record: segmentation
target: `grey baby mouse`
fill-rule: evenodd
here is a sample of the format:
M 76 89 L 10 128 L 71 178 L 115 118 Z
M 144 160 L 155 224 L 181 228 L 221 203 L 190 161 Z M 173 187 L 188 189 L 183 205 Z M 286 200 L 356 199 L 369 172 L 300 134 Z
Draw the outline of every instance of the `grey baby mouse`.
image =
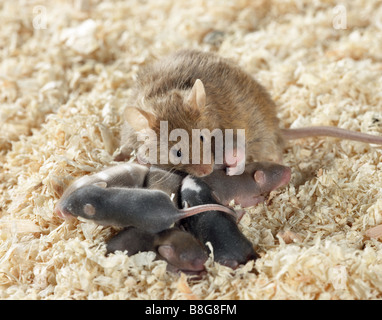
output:
M 140 252 L 149 251 L 153 251 L 157 254 L 157 258 L 166 260 L 168 264 L 167 270 L 174 272 L 181 271 L 187 273 L 199 273 L 205 270 L 204 264 L 209 257 L 202 245 L 190 234 L 184 231 L 174 228 L 167 229 L 158 233 L 153 234 L 143 230 L 132 227 L 127 227 L 107 242 L 107 253 L 113 253 L 118 250 L 123 251 L 127 250 L 127 254 L 130 256 Z
M 257 256 L 250 241 L 245 237 L 238 227 L 236 221 L 229 215 L 224 212 L 211 211 L 201 213 L 198 215 L 181 220 L 180 224 L 197 239 L 204 244 L 210 242 L 213 248 L 214 260 L 219 263 L 230 267 L 234 269 L 250 260 L 255 260 Z M 213 195 L 211 190 L 205 182 L 195 177 L 187 176 L 183 181 L 181 192 L 181 200 L 187 206 L 197 206 L 206 203 L 218 203 Z M 207 245 L 205 249 L 209 250 Z
M 56 212 L 60 217 L 65 218 L 72 216 L 80 216 L 84 218 L 92 220 L 99 224 L 106 225 L 110 225 L 123 227 L 132 226 L 154 233 L 162 231 L 168 228 L 174 223 L 186 217 L 202 212 L 212 210 L 220 210 L 237 217 L 235 211 L 219 204 L 204 205 L 186 209 L 177 209 L 169 196 L 165 193 L 159 190 L 136 189 L 130 188 L 105 188 L 94 185 L 86 185 L 75 190 L 56 207 Z

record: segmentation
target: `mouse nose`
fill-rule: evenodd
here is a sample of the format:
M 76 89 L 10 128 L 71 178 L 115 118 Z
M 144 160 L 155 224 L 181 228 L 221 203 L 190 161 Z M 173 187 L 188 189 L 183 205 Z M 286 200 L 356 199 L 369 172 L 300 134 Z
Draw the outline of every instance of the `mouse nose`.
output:
M 219 263 L 225 266 L 229 267 L 233 269 L 235 269 L 239 266 L 239 262 L 235 260 L 231 259 L 227 259 L 225 260 L 219 261 Z
M 247 257 L 246 261 L 255 260 L 259 258 L 259 256 L 254 252 L 252 252 L 248 254 Z
M 72 214 L 63 208 L 60 208 L 58 205 L 54 210 L 55 214 L 61 218 L 66 220 L 69 219 L 73 218 Z
M 204 265 L 205 261 L 202 259 L 197 259 L 192 262 L 192 269 L 190 270 L 196 271 L 200 271 L 205 270 L 205 266 Z
M 204 257 L 195 258 L 192 263 L 193 266 L 195 270 L 203 270 L 204 268 L 204 263 L 206 262 L 207 258 L 207 256 L 202 256 Z

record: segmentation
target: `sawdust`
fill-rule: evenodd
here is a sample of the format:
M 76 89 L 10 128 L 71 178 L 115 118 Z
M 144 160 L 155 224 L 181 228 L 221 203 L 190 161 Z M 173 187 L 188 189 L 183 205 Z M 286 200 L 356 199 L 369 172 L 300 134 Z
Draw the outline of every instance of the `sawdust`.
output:
M 0 299 L 318 299 L 382 299 L 382 246 L 379 227 L 371 230 L 382 223 L 382 149 L 360 143 L 327 138 L 304 139 L 287 144 L 284 162 L 292 168 L 292 181 L 287 187 L 275 193 L 267 204 L 249 209 L 239 224 L 261 257 L 255 262 L 250 262 L 234 271 L 208 260 L 206 277 L 195 279 L 167 273 L 165 261 L 156 261 L 153 253 L 142 253 L 129 257 L 121 253 L 105 257 L 105 242 L 116 230 L 81 221 L 64 222 L 54 215 L 53 209 L 61 189 L 73 179 L 110 165 L 118 142 L 121 115 L 139 67 L 175 49 L 189 47 L 210 50 L 232 59 L 255 76 L 269 91 L 278 105 L 282 127 L 297 127 L 311 125 L 337 125 L 343 128 L 382 135 L 382 5 L 380 1 L 357 0 L 346 2 L 346 29 L 335 27 L 332 22 L 338 17 L 337 1 L 287 1 L 283 0 L 227 1 L 198 0 L 192 1 L 134 1 L 22 1 L 4 0 L 0 5 L 2 24 L 0 35 L 0 264 Z

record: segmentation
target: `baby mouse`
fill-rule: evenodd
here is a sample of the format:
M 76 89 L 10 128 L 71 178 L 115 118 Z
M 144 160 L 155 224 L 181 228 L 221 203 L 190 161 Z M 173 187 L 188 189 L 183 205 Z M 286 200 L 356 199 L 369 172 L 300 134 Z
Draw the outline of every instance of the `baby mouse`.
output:
M 197 239 L 205 245 L 209 241 L 213 248 L 214 260 L 219 263 L 234 269 L 250 260 L 255 260 L 257 256 L 250 241 L 244 236 L 238 227 L 236 221 L 229 215 L 224 212 L 211 211 L 201 213 L 198 215 L 181 220 L 180 224 Z M 183 181 L 181 191 L 181 201 L 191 206 L 200 205 L 207 203 L 218 203 L 207 184 L 200 179 L 195 177 L 187 176 Z M 205 249 L 209 250 L 207 245 Z
M 56 207 L 56 212 L 60 217 L 65 218 L 72 216 L 80 216 L 86 219 L 92 220 L 99 224 L 106 225 L 110 225 L 123 227 L 132 226 L 154 233 L 159 232 L 168 228 L 174 223 L 186 217 L 206 211 L 215 210 L 225 212 L 237 218 L 235 211 L 219 204 L 204 205 L 186 209 L 177 209 L 169 196 L 165 193 L 159 190 L 136 189 L 126 188 L 105 188 L 94 185 L 86 185 L 75 190 Z
M 258 161 L 282 162 L 282 154 L 285 140 L 314 136 L 329 136 L 377 144 L 382 144 L 382 137 L 355 132 L 333 127 L 315 127 L 296 129 L 280 129 L 275 104 L 263 86 L 258 83 L 253 77 L 234 63 L 215 54 L 193 50 L 181 50 L 145 67 L 139 72 L 131 101 L 124 113 L 125 122 L 121 132 L 121 153 L 116 159 L 121 160 L 126 159 L 132 150 L 136 150 L 139 158 L 145 159 L 146 149 L 139 148 L 144 143 L 137 140 L 140 133 L 155 132 L 154 138 L 150 136 L 148 145 L 154 146 L 157 153 L 158 166 L 184 171 L 195 176 L 206 176 L 213 171 L 215 161 L 202 158 L 200 164 L 192 163 L 189 158 L 192 153 L 192 146 L 201 152 L 207 137 L 201 134 L 199 143 L 182 144 L 175 139 L 169 140 L 159 134 L 162 123 L 167 121 L 168 132 L 181 128 L 187 133 L 189 137 L 193 137 L 193 129 L 208 129 L 210 133 L 215 129 L 220 129 L 226 138 L 225 129 L 233 129 L 233 142 L 238 141 L 240 128 L 245 130 L 245 145 L 234 144 L 232 150 L 225 147 L 224 163 L 228 165 L 227 172 L 231 175 L 237 174 L 243 163 Z M 170 161 L 162 161 L 160 150 L 164 140 L 168 145 L 167 155 Z M 219 145 L 213 154 L 220 150 Z
M 167 270 L 174 272 L 181 271 L 190 274 L 199 274 L 205 270 L 204 264 L 207 260 L 208 256 L 206 252 L 199 242 L 191 234 L 176 228 L 170 228 L 155 234 L 139 229 L 132 227 L 127 227 L 107 242 L 107 253 L 113 253 L 118 250 L 123 251 L 127 250 L 127 254 L 130 256 L 139 252 L 150 251 L 154 251 L 159 259 L 163 259 L 168 262 Z
M 72 192 L 86 185 L 95 185 L 106 188 L 114 187 L 137 188 L 143 188 L 161 190 L 173 197 L 173 202 L 177 204 L 179 192 L 183 178 L 187 175 L 186 173 L 172 170 L 171 172 L 166 170 L 160 169 L 154 166 L 146 166 L 132 162 L 107 167 L 98 172 L 89 175 L 85 175 L 77 179 L 66 188 L 60 198 L 56 206 L 59 207 L 61 202 L 65 200 Z
M 269 194 L 270 192 L 288 184 L 291 178 L 291 168 L 278 164 L 270 162 L 255 162 L 245 165 L 245 171 L 240 175 L 228 176 L 224 170 L 216 170 L 211 174 L 200 179 L 208 185 L 212 190 L 213 195 L 217 198 L 218 202 L 224 205 L 228 206 L 233 199 L 235 204 L 239 204 L 243 207 L 247 207 L 254 206 L 265 200 L 265 196 Z

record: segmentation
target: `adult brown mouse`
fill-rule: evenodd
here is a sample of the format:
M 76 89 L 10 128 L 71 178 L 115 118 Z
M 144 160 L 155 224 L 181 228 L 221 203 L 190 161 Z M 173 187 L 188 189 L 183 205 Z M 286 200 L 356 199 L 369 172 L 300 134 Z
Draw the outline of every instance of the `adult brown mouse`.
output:
M 159 190 L 155 190 L 128 188 L 105 188 L 94 185 L 86 185 L 75 190 L 56 206 L 56 212 L 60 217 L 65 218 L 73 216 L 78 216 L 92 220 L 99 224 L 117 226 L 123 227 L 132 226 L 154 233 L 159 232 L 168 228 L 174 223 L 186 217 L 202 212 L 212 210 L 220 210 L 229 214 L 236 218 L 237 216 L 234 211 L 224 206 L 217 204 L 206 205 L 185 209 L 178 209 L 167 194 Z
M 170 141 L 167 136 L 160 135 L 162 123 L 167 123 L 168 133 L 178 128 L 185 130 L 189 138 L 193 137 L 193 129 L 207 129 L 211 132 L 215 129 L 225 130 L 233 129 L 235 143 L 238 130 L 245 129 L 245 144 L 225 151 L 225 162 L 231 170 L 230 174 L 236 174 L 238 164 L 260 161 L 282 162 L 282 154 L 285 140 L 320 135 L 336 137 L 378 144 L 382 144 L 382 137 L 355 132 L 333 127 L 315 127 L 296 129 L 280 129 L 275 104 L 263 86 L 258 83 L 253 77 L 234 63 L 215 54 L 193 50 L 181 50 L 145 67 L 139 72 L 131 100 L 125 111 L 124 116 L 126 121 L 121 131 L 121 154 L 117 157 L 120 161 L 127 157 L 132 150 L 137 150 L 138 158 L 147 159 L 147 149 L 138 149 L 144 143 L 138 140 L 138 134 L 150 132 L 148 145 L 155 145 L 157 165 L 167 168 L 174 168 L 198 176 L 204 176 L 213 172 L 214 162 L 202 157 L 200 164 L 192 163 L 191 158 L 193 142 L 185 145 L 177 141 Z M 206 137 L 200 135 L 200 144 L 193 145 L 196 151 L 200 146 L 200 153 Z M 167 150 L 160 152 L 165 144 Z
M 229 215 L 224 212 L 210 211 L 181 220 L 180 224 L 197 239 L 206 246 L 206 250 L 210 250 L 206 243 L 209 242 L 213 249 L 214 260 L 219 263 L 225 265 L 234 269 L 250 260 L 255 260 L 257 256 L 251 243 L 243 234 L 238 227 L 236 221 Z M 182 181 L 181 196 L 181 202 L 191 207 L 207 203 L 218 203 L 208 185 L 203 180 L 196 177 L 188 176 Z
M 207 260 L 208 256 L 202 245 L 191 234 L 176 228 L 170 228 L 155 234 L 139 229 L 132 227 L 127 227 L 120 232 L 115 236 L 108 240 L 106 245 L 107 253 L 113 253 L 118 250 L 123 251 L 127 250 L 127 254 L 130 256 L 139 252 L 150 251 L 154 251 L 159 259 L 164 259 L 168 264 L 168 270 L 174 272 L 181 271 L 187 273 L 199 273 L 205 270 L 204 264 Z

